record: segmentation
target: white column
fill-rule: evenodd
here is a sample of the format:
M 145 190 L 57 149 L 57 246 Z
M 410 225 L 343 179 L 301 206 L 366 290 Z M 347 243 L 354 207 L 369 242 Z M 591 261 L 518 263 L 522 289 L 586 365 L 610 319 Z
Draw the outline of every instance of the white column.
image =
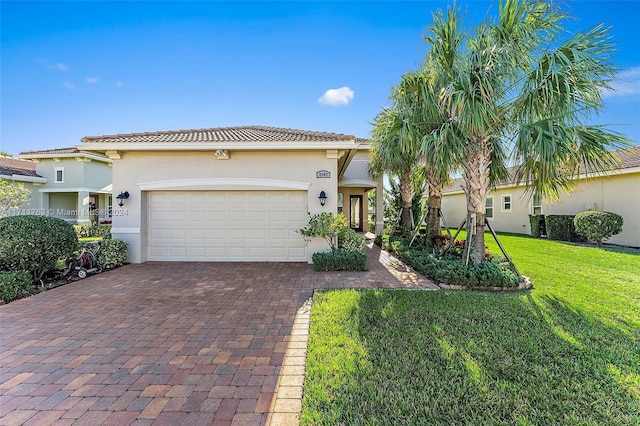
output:
M 80 191 L 77 195 L 77 224 L 89 223 L 89 191 Z
M 375 223 L 375 235 L 382 235 L 384 227 L 384 192 L 383 177 L 382 175 L 377 178 L 376 195 L 376 207 L 375 212 L 376 216 Z

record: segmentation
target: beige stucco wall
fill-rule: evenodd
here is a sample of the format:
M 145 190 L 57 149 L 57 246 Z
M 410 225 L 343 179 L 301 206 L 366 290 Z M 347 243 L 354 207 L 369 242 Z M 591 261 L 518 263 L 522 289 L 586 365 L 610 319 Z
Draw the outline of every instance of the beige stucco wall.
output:
M 621 215 L 624 219 L 623 232 L 609 239 L 608 243 L 640 247 L 640 171 L 636 172 L 576 180 L 577 189 L 570 193 L 562 192 L 560 201 L 544 202 L 542 208 L 542 214 L 567 214 L 574 215 L 586 210 L 610 211 Z M 511 187 L 490 191 L 488 195 L 494 197 L 494 217 L 491 224 L 495 231 L 530 234 L 530 228 L 528 215 L 532 212 L 532 203 L 530 199 L 524 196 L 524 188 L 517 188 Z M 465 197 L 463 193 L 443 194 L 442 210 L 450 227 L 458 226 L 466 214 Z M 512 195 L 512 213 L 502 211 L 502 195 Z
M 249 190 L 272 189 L 293 190 L 292 184 L 308 186 L 308 210 L 312 215 L 325 211 L 334 213 L 337 209 L 337 151 L 333 150 L 287 152 L 277 151 L 229 151 L 229 160 L 218 160 L 212 152 L 134 152 L 121 152 L 121 159 L 113 160 L 113 197 L 123 191 L 128 191 L 130 196 L 121 209 L 114 200 L 113 237 L 125 240 L 129 247 L 129 262 L 146 262 L 146 222 L 145 197 L 149 191 L 166 189 L 179 190 Z M 309 243 L 307 255 L 310 261 L 312 253 L 327 249 L 324 239 L 317 239 Z M 328 198 L 324 207 L 320 206 L 318 198 L 320 191 L 325 191 Z M 315 178 L 318 170 L 329 170 L 332 178 Z
M 457 193 L 455 194 L 443 194 L 441 209 L 443 215 L 446 223 L 451 229 L 457 229 L 461 222 L 466 216 L 466 199 L 464 193 Z
M 586 210 L 610 211 L 620 215 L 624 218 L 623 232 L 609 239 L 608 243 L 640 247 L 640 169 L 636 172 L 581 180 L 575 182 L 579 184 L 578 189 L 569 194 L 563 193 L 561 201 L 543 205 L 543 214 L 576 214 Z

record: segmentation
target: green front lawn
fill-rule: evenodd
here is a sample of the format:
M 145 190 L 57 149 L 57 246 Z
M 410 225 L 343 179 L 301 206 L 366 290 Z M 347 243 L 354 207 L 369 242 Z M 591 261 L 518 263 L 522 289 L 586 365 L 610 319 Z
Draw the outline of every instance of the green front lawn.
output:
M 415 291 L 394 290 L 374 291 L 341 290 L 316 292 L 313 301 L 301 424 L 474 424 L 553 424 L 636 425 L 640 416 L 640 250 L 600 249 L 511 235 L 500 235 L 501 240 L 521 272 L 532 279 L 536 289 L 527 292 Z M 496 244 L 488 243 L 493 253 L 498 251 Z

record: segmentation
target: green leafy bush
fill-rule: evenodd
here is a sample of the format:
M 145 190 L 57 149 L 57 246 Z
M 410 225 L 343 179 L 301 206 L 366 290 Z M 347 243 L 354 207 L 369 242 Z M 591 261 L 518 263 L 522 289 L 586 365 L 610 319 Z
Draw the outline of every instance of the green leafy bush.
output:
M 431 254 L 429 249 L 409 247 L 406 239 L 391 236 L 389 247 L 398 257 L 428 278 L 440 283 L 470 287 L 500 287 L 504 288 L 517 287 L 521 279 L 504 258 L 496 257 L 497 263 L 488 262 L 478 265 L 465 265 L 459 256 L 451 255 L 444 256 Z
M 312 238 L 321 237 L 325 239 L 332 250 L 337 249 L 337 235 L 347 229 L 349 229 L 347 224 L 346 217 L 342 214 L 323 212 L 323 213 L 312 215 L 309 212 L 309 223 L 307 227 L 295 231 L 302 235 L 307 242 Z
M 360 252 L 337 249 L 329 252 L 318 252 L 313 254 L 312 257 L 315 271 L 366 271 L 366 255 Z
M 574 215 L 545 215 L 545 221 L 547 238 L 551 240 L 567 241 L 572 242 L 581 242 L 585 240 L 580 235 L 576 233 L 574 225 Z
M 344 228 L 339 232 L 338 237 L 338 248 L 343 250 L 359 252 L 364 254 L 365 252 L 366 245 L 364 236 L 360 234 L 349 228 Z
M 542 214 L 537 214 L 535 215 L 531 214 L 529 216 L 531 232 L 531 236 L 535 238 L 540 238 L 544 235 L 546 235 L 545 216 Z
M 73 225 L 74 229 L 78 238 L 93 237 L 97 237 L 110 238 L 111 234 L 111 224 L 84 224 L 82 225 Z
M 0 270 L 9 271 L 25 270 L 30 271 L 34 280 L 40 280 L 47 271 L 55 269 L 57 260 L 68 258 L 77 247 L 78 241 L 72 225 L 62 219 L 37 215 L 26 215 L 0 218 Z
M 117 239 L 102 239 L 100 250 L 97 256 L 97 261 L 103 268 L 108 269 L 123 265 L 127 256 L 127 245 L 125 241 Z
M 595 243 L 599 246 L 607 239 L 622 232 L 623 221 L 623 217 L 615 213 L 603 211 L 584 211 L 575 216 L 574 220 L 574 224 L 576 232 L 584 236 L 590 241 Z
M 0 272 L 0 299 L 5 302 L 11 301 L 23 296 L 29 295 L 36 290 L 30 272 L 25 270 L 18 270 L 20 271 Z

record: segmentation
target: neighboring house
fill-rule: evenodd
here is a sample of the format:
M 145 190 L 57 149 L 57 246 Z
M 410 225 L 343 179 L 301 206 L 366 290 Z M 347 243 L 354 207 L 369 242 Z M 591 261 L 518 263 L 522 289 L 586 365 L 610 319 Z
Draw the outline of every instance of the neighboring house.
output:
M 79 150 L 74 147 L 57 149 L 21 152 L 16 160 L 35 165 L 35 170 L 38 181 L 33 183 L 32 187 L 31 202 L 29 208 L 38 214 L 43 214 L 64 219 L 72 223 L 77 224 L 110 220 L 112 202 L 111 189 L 111 160 L 106 156 Z
M 614 151 L 615 156 L 620 160 L 615 168 L 611 170 L 581 174 L 574 180 L 576 187 L 571 193 L 561 192 L 560 200 L 552 202 L 545 202 L 536 197 L 531 198 L 525 195 L 525 186 L 512 183 L 501 184 L 488 193 L 486 204 L 486 215 L 495 231 L 530 234 L 529 214 L 572 215 L 588 210 L 609 211 L 620 215 L 624 218 L 623 232 L 607 240 L 614 244 L 640 247 L 640 145 L 626 149 Z M 459 225 L 466 215 L 465 195 L 462 190 L 462 179 L 457 179 L 450 187 L 443 192 L 442 211 L 447 223 L 451 227 Z
M 36 172 L 36 163 L 32 161 L 8 157 L 0 156 L 0 179 L 5 179 L 22 185 L 31 192 L 30 201 L 17 210 L 11 210 L 4 213 L 7 215 L 15 215 L 23 213 L 35 213 L 37 208 L 39 208 L 38 197 L 34 195 L 42 185 L 47 184 L 47 179 Z
M 130 262 L 159 261 L 310 261 L 312 253 L 327 248 L 323 239 L 315 239 L 307 244 L 297 230 L 306 226 L 309 213 L 337 212 L 340 207 L 349 220 L 351 227 L 358 231 L 367 230 L 367 192 L 375 187 L 382 194 L 382 179 L 372 180 L 368 172 L 368 145 L 365 140 L 349 135 L 257 126 L 247 126 L 89 137 L 82 138 L 81 150 L 103 155 L 113 160 L 113 194 L 127 196 L 122 207 L 114 203 L 112 236 L 128 241 Z M 382 197 L 379 197 L 377 217 L 382 218 Z M 383 225 L 380 221 L 376 226 L 381 231 Z M 322 193 L 327 200 L 319 199 Z

